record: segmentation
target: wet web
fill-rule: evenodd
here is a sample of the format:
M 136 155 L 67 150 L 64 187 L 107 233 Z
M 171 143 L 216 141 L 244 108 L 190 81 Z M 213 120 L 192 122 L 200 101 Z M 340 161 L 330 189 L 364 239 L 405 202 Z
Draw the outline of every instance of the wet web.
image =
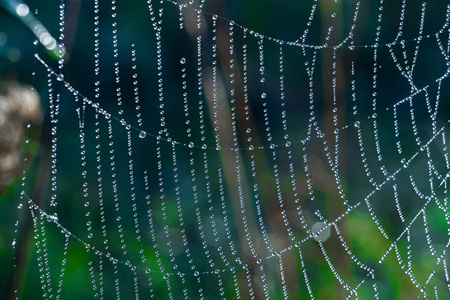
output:
M 23 179 L 19 210 L 31 213 L 34 241 L 33 268 L 44 299 L 65 298 L 74 293 L 100 299 L 139 298 L 176 299 L 329 299 L 448 298 L 450 281 L 447 264 L 447 251 L 450 244 L 447 187 L 450 167 L 447 148 L 448 112 L 447 101 L 450 58 L 450 6 L 407 0 L 394 3 L 330 2 L 309 1 L 309 16 L 301 22 L 302 33 L 290 40 L 269 36 L 212 12 L 207 2 L 143 1 L 140 5 L 145 17 L 138 25 L 148 27 L 146 39 L 130 35 L 123 1 L 93 2 L 83 36 L 92 46 L 82 55 L 91 83 L 75 77 L 62 56 L 57 65 L 36 47 L 36 81 L 45 76 L 47 88 L 51 161 L 49 194 L 40 203 L 29 192 L 32 173 Z M 66 5 L 59 3 L 60 45 L 64 43 Z M 23 222 L 15 223 L 18 237 Z M 71 60 L 76 61 L 78 52 L 72 51 Z

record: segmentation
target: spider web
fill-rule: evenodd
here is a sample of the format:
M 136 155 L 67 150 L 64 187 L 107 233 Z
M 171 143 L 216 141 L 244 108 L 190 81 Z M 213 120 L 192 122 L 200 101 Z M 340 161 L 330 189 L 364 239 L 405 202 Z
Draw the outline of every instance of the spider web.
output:
M 224 17 L 206 2 L 144 1 L 129 4 L 116 0 L 106 3 L 96 0 L 85 8 L 88 18 L 79 25 L 89 50 L 74 48 L 68 63 L 62 56 L 57 65 L 36 51 L 36 75 L 47 79 L 51 143 L 50 190 L 41 203 L 29 196 L 30 176 L 24 177 L 19 207 L 31 213 L 35 240 L 32 273 L 45 299 L 80 297 L 107 299 L 132 298 L 183 299 L 375 299 L 448 298 L 447 250 L 450 244 L 447 187 L 449 172 L 447 141 L 447 80 L 450 62 L 450 6 L 446 3 L 407 1 L 393 3 L 331 2 L 307 1 L 309 14 L 299 22 L 300 34 L 292 39 L 264 35 L 262 31 Z M 60 45 L 64 44 L 66 6 L 61 2 L 58 13 Z M 148 28 L 145 37 L 133 32 L 133 26 Z M 31 298 L 27 285 L 24 292 L 16 291 L 16 298 Z M 124 11 L 135 8 L 138 17 L 130 21 Z M 283 36 L 284 23 L 274 25 L 276 35 Z M 73 78 L 80 67 L 87 78 Z M 20 232 L 22 222 L 15 223 L 16 231 Z

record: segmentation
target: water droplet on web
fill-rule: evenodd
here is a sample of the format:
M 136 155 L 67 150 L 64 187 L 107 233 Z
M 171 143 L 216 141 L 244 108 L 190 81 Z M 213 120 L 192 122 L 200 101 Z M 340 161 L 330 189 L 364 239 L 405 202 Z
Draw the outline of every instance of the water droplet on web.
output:
M 56 79 L 58 80 L 56 81 L 63 81 L 64 79 L 64 75 L 62 74 L 58 74 Z
M 64 45 L 63 44 L 59 44 L 61 45 L 58 45 L 58 52 L 59 56 L 63 57 L 66 53 L 66 49 Z
M 145 138 L 147 134 L 146 133 L 145 131 L 140 131 L 139 136 L 139 138 Z
M 263 92 L 261 95 L 261 98 L 265 99 L 267 96 L 267 94 Z
M 194 277 L 195 275 L 196 277 L 200 275 L 199 271 L 195 271 L 194 273 Z
M 192 142 L 191 141 L 188 145 L 189 148 L 193 148 L 194 147 L 194 143 Z
M 360 127 L 360 122 L 358 121 L 357 120 L 354 124 L 355 127 L 358 128 Z
M 185 64 L 186 63 L 186 59 L 184 57 L 180 59 L 180 64 Z
M 49 222 L 53 222 L 53 221 L 57 222 L 58 221 L 58 217 L 57 217 L 56 213 L 53 215 L 47 215 L 46 218 L 47 216 L 47 221 Z
M 319 241 L 323 242 L 327 240 L 330 236 L 331 231 L 329 226 L 327 226 L 327 224 L 323 222 L 317 222 L 312 226 L 311 230 L 314 236 L 315 241 Z

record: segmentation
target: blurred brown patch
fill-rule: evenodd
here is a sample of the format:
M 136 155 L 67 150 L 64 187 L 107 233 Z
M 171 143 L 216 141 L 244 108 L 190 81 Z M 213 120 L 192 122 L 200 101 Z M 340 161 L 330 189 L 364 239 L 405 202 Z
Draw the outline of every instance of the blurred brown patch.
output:
M 0 195 L 5 191 L 13 179 L 19 176 L 26 167 L 23 156 L 27 154 L 22 151 L 22 147 L 26 141 L 27 131 L 27 126 L 39 125 L 42 121 L 42 110 L 39 97 L 29 86 L 25 86 L 17 83 L 5 83 L 0 82 Z

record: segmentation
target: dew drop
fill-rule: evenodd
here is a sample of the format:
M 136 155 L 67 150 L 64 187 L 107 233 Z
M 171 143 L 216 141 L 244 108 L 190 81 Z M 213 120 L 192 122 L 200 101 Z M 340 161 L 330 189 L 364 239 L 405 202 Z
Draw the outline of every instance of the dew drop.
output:
M 60 81 L 60 82 L 64 80 L 64 75 L 62 74 L 58 74 L 56 79 L 58 80 L 56 81 Z
M 47 215 L 47 221 L 49 222 L 58 221 L 58 219 L 56 215 L 56 214 L 52 215 Z
M 140 131 L 139 136 L 139 138 L 145 138 L 147 134 L 146 133 L 145 131 Z
M 186 63 L 186 59 L 184 57 L 180 59 L 180 64 L 185 64 Z
M 198 277 L 200 275 L 199 271 L 195 271 L 194 274 L 194 276 Z
M 313 234 L 313 238 L 317 241 L 325 242 L 330 236 L 331 231 L 329 226 L 326 223 L 322 222 L 317 222 L 312 226 L 311 230 Z
M 193 148 L 194 147 L 194 143 L 192 142 L 191 141 L 188 145 L 189 148 Z
M 66 53 L 66 49 L 64 45 L 62 44 L 61 44 L 58 46 L 59 54 L 62 58 Z
M 267 94 L 263 92 L 261 95 L 261 98 L 264 99 L 267 97 Z

